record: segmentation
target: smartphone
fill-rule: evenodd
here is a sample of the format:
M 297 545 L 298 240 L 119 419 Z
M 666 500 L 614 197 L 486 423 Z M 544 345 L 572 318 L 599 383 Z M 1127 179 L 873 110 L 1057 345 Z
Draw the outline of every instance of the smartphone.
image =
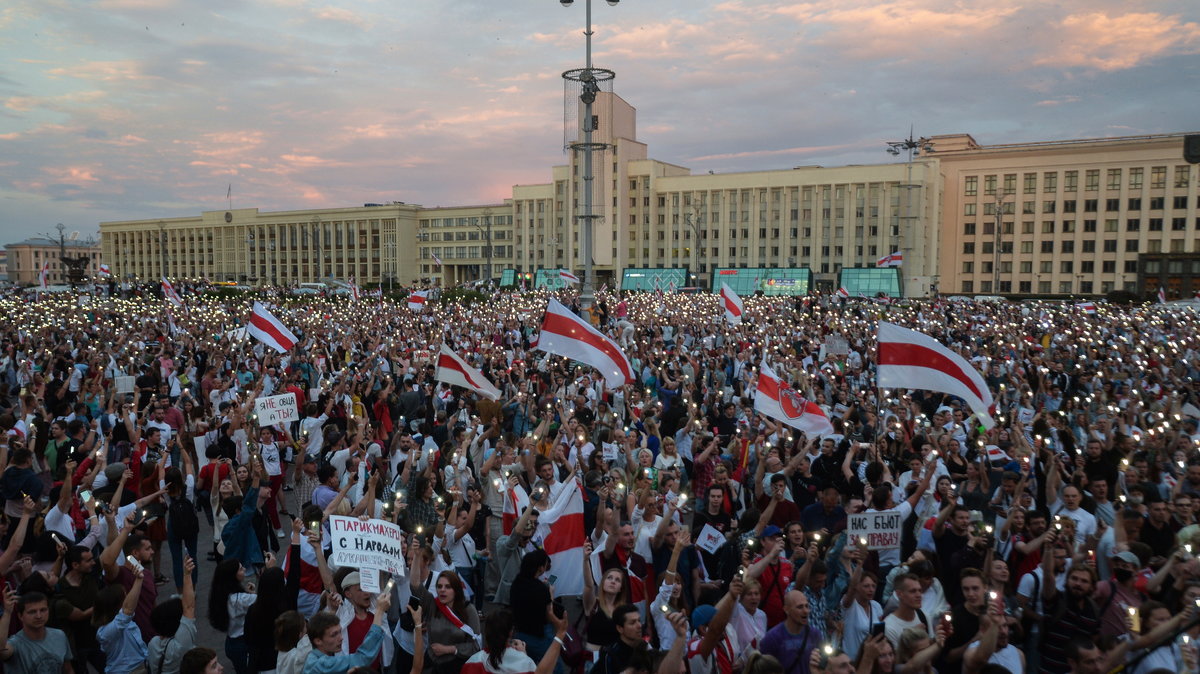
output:
M 877 622 L 872 624 L 870 634 L 873 637 L 878 636 L 884 634 L 885 630 L 885 622 Z
M 92 500 L 93 495 L 90 490 L 83 490 L 79 492 L 79 496 L 82 502 L 85 503 Z
M 132 555 L 127 555 L 126 560 L 130 567 L 136 570 L 143 570 L 142 564 Z
M 557 576 L 555 575 L 550 575 L 548 578 L 548 582 L 551 586 L 552 585 L 556 584 L 557 580 Z

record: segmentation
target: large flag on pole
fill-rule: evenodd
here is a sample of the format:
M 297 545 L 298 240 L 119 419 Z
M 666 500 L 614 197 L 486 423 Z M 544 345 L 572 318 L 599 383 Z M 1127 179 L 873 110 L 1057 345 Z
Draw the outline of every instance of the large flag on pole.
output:
M 358 285 L 356 284 L 354 276 L 350 276 L 348 280 L 350 288 L 351 296 L 354 302 L 358 302 L 360 298 L 360 290 Z
M 39 273 L 39 288 L 45 289 L 49 287 L 49 262 L 45 262 Z
M 184 306 L 182 299 L 169 281 L 164 276 L 161 280 L 161 285 L 164 298 L 180 308 Z
M 947 393 L 963 399 L 987 429 L 994 427 L 995 423 L 989 413 L 994 401 L 982 376 L 969 362 L 928 335 L 887 322 L 880 321 L 878 330 L 877 383 L 880 388 L 922 389 Z
M 101 263 L 99 266 L 99 274 L 102 276 L 107 277 L 111 276 L 111 269 L 109 265 L 105 263 Z
M 741 298 L 726 284 L 722 282 L 720 293 L 721 302 L 723 307 L 726 320 L 732 325 L 736 325 L 740 324 L 744 308 Z
M 471 367 L 460 357 L 446 346 L 442 344 L 438 355 L 435 379 L 471 390 L 493 401 L 497 400 L 501 394 L 500 390 L 495 386 L 478 370 Z
M 572 284 L 580 284 L 580 279 L 569 271 L 567 270 L 563 269 L 559 271 L 559 276 L 565 283 Z
M 414 291 L 409 294 L 407 301 L 408 308 L 413 311 L 420 312 L 426 306 L 429 291 Z
M 1167 300 L 1164 288 L 1160 287 L 1157 292 L 1157 299 L 1159 304 L 1166 304 Z
M 804 398 L 779 378 L 775 371 L 764 361 L 760 367 L 754 404 L 755 410 L 789 425 L 811 435 L 833 434 L 834 430 L 828 418 L 817 404 Z
M 902 265 L 903 259 L 902 251 L 895 251 L 888 255 L 883 256 L 877 260 L 877 267 L 898 267 Z
M 609 388 L 617 388 L 635 379 L 631 364 L 617 344 L 581 319 L 552 297 L 547 305 L 536 348 L 585 363 L 600 372 Z
M 248 334 L 252 336 L 281 353 L 285 353 L 291 350 L 298 341 L 297 337 L 287 328 L 260 303 L 256 301 L 253 306 L 253 312 L 247 327 Z

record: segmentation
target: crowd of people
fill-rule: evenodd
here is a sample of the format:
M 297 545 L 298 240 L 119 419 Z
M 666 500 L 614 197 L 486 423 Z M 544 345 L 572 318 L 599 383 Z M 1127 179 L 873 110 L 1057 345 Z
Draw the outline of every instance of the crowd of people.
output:
M 734 674 L 956 674 L 1198 671 L 1200 552 L 1200 322 L 1190 310 L 1098 304 L 1095 315 L 1071 304 L 844 300 L 833 296 L 747 297 L 740 323 L 728 324 L 714 295 L 599 293 L 596 311 L 581 311 L 572 291 L 553 293 L 621 346 L 637 379 L 614 389 L 588 367 L 536 348 L 549 291 L 495 292 L 481 303 L 430 302 L 420 312 L 389 300 L 275 296 L 267 304 L 300 341 L 280 354 L 247 335 L 248 301 L 187 292 L 174 312 L 162 298 L 0 297 L 6 319 L 0 331 L 0 572 L 4 579 L 0 656 L 5 672 L 260 672 L 359 672 L 503 674 Z M 933 336 L 979 368 L 995 401 L 990 429 L 961 400 L 937 391 L 877 388 L 874 333 L 881 319 Z M 338 516 L 392 522 L 404 531 L 397 574 L 337 564 L 329 523 Z M 765 363 L 826 414 L 835 432 L 812 436 L 755 410 L 759 369 Z M 444 343 L 501 391 L 495 400 L 438 380 L 438 351 Z M 260 424 L 257 400 L 294 394 L 297 420 Z M 567 525 L 554 506 L 566 489 L 582 495 L 582 526 Z M 877 540 L 849 532 L 863 514 L 900 525 Z M 584 549 L 577 568 L 560 568 L 563 529 Z M 567 578 L 581 577 L 582 591 L 563 592 Z

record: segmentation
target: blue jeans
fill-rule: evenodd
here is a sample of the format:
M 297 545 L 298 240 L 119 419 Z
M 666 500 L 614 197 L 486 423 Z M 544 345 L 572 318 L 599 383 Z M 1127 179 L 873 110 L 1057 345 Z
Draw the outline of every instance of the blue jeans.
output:
M 525 642 L 527 655 L 532 659 L 535 664 L 539 663 L 553 642 L 554 634 L 552 625 L 545 625 L 542 636 L 534 636 L 528 633 L 516 632 L 515 637 Z M 567 674 L 560 656 L 555 665 L 554 674 Z
M 184 577 L 182 552 L 185 545 L 189 556 L 196 560 L 197 548 L 197 538 L 193 537 L 186 541 L 168 532 L 168 544 L 172 559 L 173 575 L 177 591 L 181 593 Z M 198 573 L 199 561 L 192 573 L 193 588 L 198 580 Z
M 249 650 L 244 636 L 240 637 L 234 638 L 227 637 L 225 641 L 225 648 L 226 654 L 233 666 L 236 674 L 249 674 Z

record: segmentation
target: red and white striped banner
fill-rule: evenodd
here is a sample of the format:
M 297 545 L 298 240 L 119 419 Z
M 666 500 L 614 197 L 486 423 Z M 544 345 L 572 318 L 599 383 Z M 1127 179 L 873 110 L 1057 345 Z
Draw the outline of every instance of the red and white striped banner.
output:
M 882 388 L 922 389 L 947 393 L 963 399 L 987 429 L 994 427 L 995 423 L 989 413 L 994 401 L 982 376 L 968 361 L 928 335 L 887 322 L 880 321 L 878 330 L 877 385 Z
M 247 327 L 247 333 L 281 353 L 285 353 L 291 350 L 299 339 L 259 302 L 255 302 L 253 306 L 253 312 Z
M 497 400 L 501 394 L 500 390 L 495 386 L 478 370 L 470 366 L 460 357 L 442 343 L 437 362 L 436 380 L 445 382 L 471 390 L 493 401 Z
M 726 284 L 722 283 L 720 292 L 721 302 L 723 307 L 726 320 L 732 325 L 736 325 L 740 324 L 744 309 L 744 305 L 740 297 Z
M 779 378 L 770 366 L 764 362 L 760 368 L 754 405 L 755 410 L 789 425 L 811 435 L 833 434 L 834 430 L 830 421 L 821 408 L 815 403 L 804 398 Z
M 544 351 L 576 360 L 595 368 L 605 380 L 608 388 L 618 388 L 635 379 L 630 362 L 617 344 L 581 319 L 552 297 L 548 303 L 541 327 L 537 348 Z
M 408 308 L 413 311 L 420 312 L 426 305 L 429 291 L 414 291 L 409 294 L 407 301 Z

